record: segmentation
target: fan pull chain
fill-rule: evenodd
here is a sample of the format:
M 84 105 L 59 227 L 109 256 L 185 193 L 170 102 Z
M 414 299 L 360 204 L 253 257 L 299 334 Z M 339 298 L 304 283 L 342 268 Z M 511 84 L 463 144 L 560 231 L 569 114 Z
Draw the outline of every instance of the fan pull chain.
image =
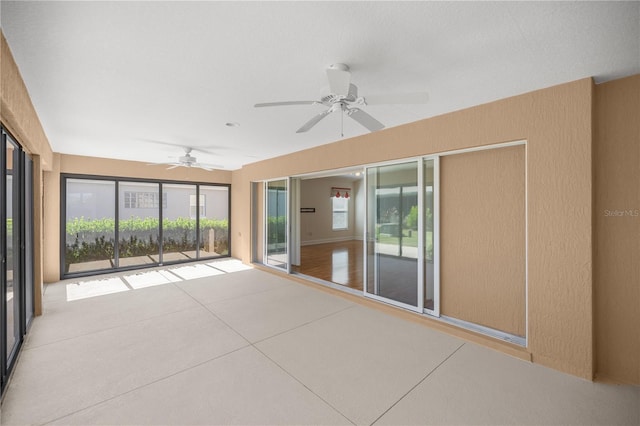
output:
M 343 109 L 341 116 L 341 138 L 344 138 L 343 128 L 344 126 L 344 116 L 345 112 Z

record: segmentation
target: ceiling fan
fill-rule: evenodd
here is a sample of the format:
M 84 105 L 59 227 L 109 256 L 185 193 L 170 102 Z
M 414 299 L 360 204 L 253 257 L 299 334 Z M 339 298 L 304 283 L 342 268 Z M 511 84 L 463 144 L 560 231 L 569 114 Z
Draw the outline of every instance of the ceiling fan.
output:
M 207 152 L 206 151 L 191 147 L 181 146 L 185 153 L 183 156 L 177 157 L 177 161 L 172 162 L 158 163 L 152 163 L 147 165 L 156 165 L 160 164 L 165 165 L 169 165 L 166 170 L 173 169 L 179 167 L 196 168 L 200 168 L 208 171 L 212 171 L 214 169 L 221 169 L 225 166 L 211 164 L 201 163 L 197 162 L 197 158 L 191 155 L 192 150 L 198 151 Z M 172 144 L 168 144 L 164 143 L 167 145 L 174 145 Z
M 369 114 L 362 110 L 358 106 L 381 104 L 422 104 L 427 102 L 428 96 L 426 92 L 404 93 L 372 96 L 368 97 L 358 97 L 358 87 L 351 83 L 351 73 L 349 68 L 346 64 L 338 63 L 329 66 L 326 71 L 331 93 L 323 97 L 318 101 L 291 101 L 260 103 L 254 105 L 254 107 L 286 106 L 295 105 L 323 105 L 329 108 L 313 117 L 295 132 L 302 133 L 308 131 L 329 114 L 338 111 L 351 118 L 371 132 L 383 129 L 384 125 Z

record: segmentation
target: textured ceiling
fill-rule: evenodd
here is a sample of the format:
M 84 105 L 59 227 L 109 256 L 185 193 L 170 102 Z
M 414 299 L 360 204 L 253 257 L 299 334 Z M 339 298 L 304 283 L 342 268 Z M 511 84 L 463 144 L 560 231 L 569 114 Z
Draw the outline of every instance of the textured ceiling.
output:
M 363 109 L 390 127 L 593 75 L 598 83 L 640 72 L 640 2 L 110 2 L 13 2 L 3 0 L 0 4 L 1 24 L 51 144 L 55 152 L 162 163 L 183 152 L 170 144 L 205 148 L 209 153 L 195 152 L 200 162 L 224 165 L 228 171 L 256 161 L 342 139 L 340 114 L 332 114 L 307 133 L 294 133 L 301 125 L 324 108 L 318 105 L 254 108 L 254 103 L 289 100 L 316 100 L 329 92 L 324 68 L 336 62 L 347 63 L 361 95 L 421 91 L 429 92 L 429 103 L 422 105 L 367 106 Z M 359 124 L 344 119 L 344 138 L 367 133 Z M 229 122 L 239 123 L 238 128 L 224 125 Z

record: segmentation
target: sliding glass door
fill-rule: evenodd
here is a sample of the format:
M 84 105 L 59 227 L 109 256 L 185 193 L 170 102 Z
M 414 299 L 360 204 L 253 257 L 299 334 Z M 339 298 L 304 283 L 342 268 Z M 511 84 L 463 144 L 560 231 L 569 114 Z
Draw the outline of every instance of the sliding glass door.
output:
M 376 298 L 380 298 L 413 310 L 418 310 L 419 302 L 418 269 L 418 162 L 413 162 L 368 168 L 366 176 L 367 182 L 367 245 L 366 250 L 367 276 L 365 292 Z
M 437 257 L 436 186 L 434 180 L 437 174 L 435 160 L 427 159 L 387 165 L 368 167 L 366 174 L 366 254 L 365 258 L 366 284 L 364 291 L 367 296 L 409 309 L 437 315 Z
M 264 263 L 271 266 L 283 269 L 289 271 L 288 226 L 288 180 L 283 179 L 281 180 L 269 181 L 265 183 L 265 248 Z
M 31 160 L 14 138 L 13 138 L 1 127 L 0 132 L 0 218 L 0 253 L 1 257 L 0 268 L 0 394 L 5 388 L 25 335 L 33 317 L 33 233 L 32 190 L 33 180 L 31 174 L 33 169 Z

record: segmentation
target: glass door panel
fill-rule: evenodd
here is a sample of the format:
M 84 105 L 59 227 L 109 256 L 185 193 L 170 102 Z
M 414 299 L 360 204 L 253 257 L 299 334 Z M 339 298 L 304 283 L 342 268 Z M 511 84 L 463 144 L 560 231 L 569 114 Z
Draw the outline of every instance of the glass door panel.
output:
M 424 207 L 423 211 L 424 247 L 424 270 L 423 274 L 424 286 L 424 308 L 428 313 L 439 316 L 437 275 L 436 270 L 438 265 L 436 244 L 437 228 L 435 220 L 437 216 L 436 210 L 437 204 L 437 194 L 436 189 L 437 169 L 436 160 L 432 159 L 425 159 L 423 162 L 423 168 L 424 194 L 423 203 Z
M 265 207 L 266 228 L 265 259 L 265 264 L 288 270 L 288 264 L 287 215 L 288 217 L 287 180 L 278 180 L 274 181 L 266 182 Z
M 119 203 L 118 208 L 119 212 L 118 233 L 118 267 L 135 266 L 149 264 L 155 264 L 159 262 L 159 223 L 160 201 L 159 184 L 138 182 L 120 182 L 119 187 Z
M 197 259 L 196 225 L 198 209 L 204 210 L 203 196 L 197 197 L 197 189 L 195 185 L 172 184 L 162 184 L 162 191 L 162 262 L 167 263 L 179 261 Z
M 114 267 L 115 233 L 115 182 L 98 180 L 74 179 L 66 179 L 65 223 L 64 260 L 64 274 L 110 269 Z
M 367 168 L 367 278 L 366 293 L 416 310 L 419 306 L 418 267 L 418 213 L 418 162 L 399 164 Z
M 217 256 L 228 255 L 229 251 L 229 187 L 225 186 L 211 186 L 199 185 L 199 233 L 200 237 L 199 250 L 199 254 L 200 258 L 205 258 Z
M 20 200 L 19 195 L 20 191 L 19 154 L 18 146 L 13 144 L 9 137 L 6 137 L 6 184 L 5 188 L 6 200 L 6 221 L 5 225 L 6 247 L 6 289 L 5 293 L 6 307 L 6 364 L 7 370 L 12 362 L 15 350 L 20 341 L 20 320 L 21 316 L 20 301 L 20 263 L 21 259 L 20 240 Z

